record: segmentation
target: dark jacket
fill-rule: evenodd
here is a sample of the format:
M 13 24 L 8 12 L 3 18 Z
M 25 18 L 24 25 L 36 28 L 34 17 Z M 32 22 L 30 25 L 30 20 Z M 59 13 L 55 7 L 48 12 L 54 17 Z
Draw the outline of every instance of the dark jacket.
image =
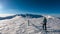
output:
M 43 24 L 46 25 L 47 21 L 46 17 L 44 17 Z

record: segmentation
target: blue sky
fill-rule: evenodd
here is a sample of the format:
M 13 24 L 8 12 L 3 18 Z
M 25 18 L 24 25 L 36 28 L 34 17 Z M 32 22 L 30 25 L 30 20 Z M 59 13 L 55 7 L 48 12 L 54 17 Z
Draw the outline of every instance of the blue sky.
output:
M 58 0 L 0 0 L 0 7 L 2 4 L 2 9 L 0 9 L 0 14 L 18 14 L 25 13 L 29 13 L 42 14 L 49 14 L 53 15 L 51 14 L 55 15 L 53 14 L 57 15 L 60 14 L 60 1 Z

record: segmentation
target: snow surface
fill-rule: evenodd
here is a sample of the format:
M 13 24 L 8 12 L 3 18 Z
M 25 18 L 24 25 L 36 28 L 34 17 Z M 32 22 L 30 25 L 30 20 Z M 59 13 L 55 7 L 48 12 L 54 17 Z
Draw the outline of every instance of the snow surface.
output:
M 14 18 L 10 19 L 0 20 L 0 33 L 3 34 L 44 34 L 44 32 L 42 28 L 42 22 L 43 24 L 44 17 L 36 18 L 24 18 L 20 16 L 15 16 Z M 59 31 L 57 32 L 51 32 L 53 33 L 49 32 L 46 34 L 60 34 L 59 30 L 60 32 L 60 19 L 56 18 L 52 19 L 52 17 L 50 16 L 45 17 L 48 18 L 47 21 L 47 31 Z M 29 23 L 28 21 L 29 19 Z M 50 18 L 51 18 L 51 19 L 50 20 Z

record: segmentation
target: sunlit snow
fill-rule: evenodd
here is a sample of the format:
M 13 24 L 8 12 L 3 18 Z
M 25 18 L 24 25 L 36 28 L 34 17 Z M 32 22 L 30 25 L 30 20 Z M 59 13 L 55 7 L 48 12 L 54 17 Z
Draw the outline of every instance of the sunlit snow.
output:
M 42 28 L 42 24 L 44 19 L 44 17 L 38 18 L 30 18 L 28 19 L 20 16 L 15 16 L 14 18 L 10 19 L 0 20 L 0 33 L 3 34 L 44 34 L 44 32 Z M 47 31 L 59 31 L 60 29 L 60 19 L 56 18 L 52 19 L 48 19 L 47 24 Z M 59 32 L 49 32 L 49 34 L 60 34 Z M 47 18 L 51 18 L 49 15 Z M 29 20 L 29 23 L 28 21 Z

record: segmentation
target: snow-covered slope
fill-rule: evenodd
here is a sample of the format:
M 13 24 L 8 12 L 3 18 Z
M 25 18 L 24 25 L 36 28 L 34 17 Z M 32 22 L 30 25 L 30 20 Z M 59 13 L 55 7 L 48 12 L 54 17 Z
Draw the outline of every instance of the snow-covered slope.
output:
M 29 14 L 27 15 L 23 15 L 19 14 L 21 15 L 18 14 L 17 15 L 11 16 L 10 15 L 8 20 L 7 17 L 4 17 L 5 19 L 0 20 L 0 33 L 3 34 L 43 34 L 40 32 L 44 29 L 42 29 L 44 17 L 46 17 L 47 21 L 47 30 L 50 31 L 52 30 L 55 31 L 53 30 L 58 31 L 60 30 L 60 19 L 56 18 L 57 17 L 48 16 L 36 15 Z M 11 17 L 11 18 L 10 19 L 10 17 Z M 58 32 L 58 34 L 59 34 L 59 33 Z

